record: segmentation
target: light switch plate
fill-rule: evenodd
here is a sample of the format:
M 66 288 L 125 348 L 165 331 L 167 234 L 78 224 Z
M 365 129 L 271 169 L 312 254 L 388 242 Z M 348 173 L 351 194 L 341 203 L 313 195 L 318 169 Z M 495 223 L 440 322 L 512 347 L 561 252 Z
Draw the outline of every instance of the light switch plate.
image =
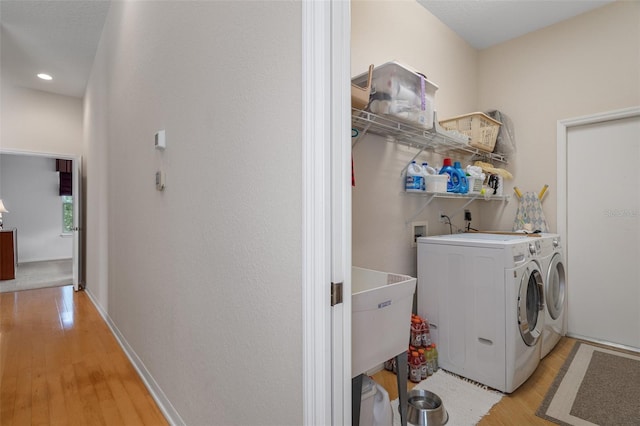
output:
M 166 139 L 165 130 L 159 130 L 155 135 L 154 145 L 156 149 L 164 150 L 166 147 Z

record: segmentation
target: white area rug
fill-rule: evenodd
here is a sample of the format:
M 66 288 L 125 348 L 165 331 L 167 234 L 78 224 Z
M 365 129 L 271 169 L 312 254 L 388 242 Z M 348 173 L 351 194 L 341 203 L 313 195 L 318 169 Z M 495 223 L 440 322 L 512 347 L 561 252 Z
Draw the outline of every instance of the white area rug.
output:
M 416 385 L 413 389 L 423 389 L 431 391 L 440 397 L 449 415 L 447 426 L 468 426 L 477 424 L 502 397 L 502 394 L 482 386 L 464 380 L 439 369 L 434 375 Z M 394 418 L 394 426 L 400 426 L 400 416 L 398 410 L 398 398 L 391 402 Z

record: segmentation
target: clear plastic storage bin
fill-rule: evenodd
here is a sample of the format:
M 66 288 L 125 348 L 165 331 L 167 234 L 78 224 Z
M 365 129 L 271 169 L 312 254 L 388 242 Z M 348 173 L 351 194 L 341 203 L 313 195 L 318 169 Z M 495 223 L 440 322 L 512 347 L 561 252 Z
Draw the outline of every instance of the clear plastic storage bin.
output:
M 368 110 L 376 114 L 383 114 L 392 116 L 396 119 L 427 129 L 433 128 L 435 93 L 439 87 L 430 81 L 422 74 L 398 62 L 392 61 L 373 68 L 370 99 Z M 369 73 L 364 73 L 352 78 L 352 84 L 362 87 L 366 86 Z

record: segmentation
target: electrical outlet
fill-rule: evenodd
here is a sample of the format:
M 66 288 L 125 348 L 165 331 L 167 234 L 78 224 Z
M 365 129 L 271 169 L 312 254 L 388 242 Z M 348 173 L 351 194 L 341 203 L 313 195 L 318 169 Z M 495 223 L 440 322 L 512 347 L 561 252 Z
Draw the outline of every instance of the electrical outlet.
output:
M 472 219 L 471 212 L 469 210 L 465 209 L 464 214 L 464 220 L 469 222 L 473 220 Z
M 444 212 L 442 211 L 440 211 L 439 214 L 439 222 L 442 223 L 446 223 L 446 219 L 445 221 L 446 216 Z

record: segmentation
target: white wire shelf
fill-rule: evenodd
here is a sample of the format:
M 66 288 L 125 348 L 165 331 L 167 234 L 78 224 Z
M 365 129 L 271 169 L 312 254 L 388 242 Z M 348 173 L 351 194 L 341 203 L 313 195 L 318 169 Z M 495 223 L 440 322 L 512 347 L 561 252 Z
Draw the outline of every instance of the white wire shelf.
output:
M 427 151 L 443 155 L 449 155 L 453 152 L 457 152 L 463 155 L 475 156 L 488 161 L 507 163 L 506 156 L 499 154 L 486 152 L 469 145 L 467 138 L 445 131 L 438 123 L 437 116 L 434 111 L 434 128 L 427 130 L 413 125 L 398 121 L 388 116 L 378 115 L 367 111 L 352 109 L 352 127 L 358 130 L 358 135 L 353 138 L 352 146 L 358 143 L 368 132 L 384 137 L 393 142 L 415 148 L 420 152 Z
M 453 217 L 458 212 L 463 211 L 470 204 L 476 200 L 497 201 L 509 202 L 511 197 L 508 195 L 488 195 L 476 193 L 468 193 L 464 194 L 437 192 L 409 192 L 403 191 L 404 194 L 417 197 L 425 198 L 426 200 L 422 206 L 404 223 L 408 225 L 417 218 L 428 205 L 435 199 L 453 199 L 466 200 L 466 203 L 449 216 Z

